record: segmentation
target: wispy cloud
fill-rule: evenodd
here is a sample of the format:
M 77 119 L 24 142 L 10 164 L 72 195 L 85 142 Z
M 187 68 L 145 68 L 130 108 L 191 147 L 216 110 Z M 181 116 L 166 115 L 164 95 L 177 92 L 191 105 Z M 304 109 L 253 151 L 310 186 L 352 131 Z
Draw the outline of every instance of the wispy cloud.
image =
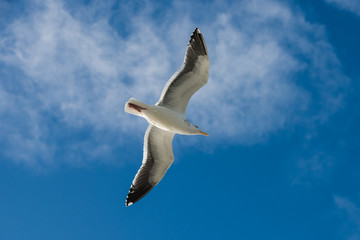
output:
M 313 146 L 312 149 L 307 147 L 306 146 L 304 151 L 303 146 L 299 146 L 298 153 L 293 160 L 295 163 L 292 170 L 288 172 L 291 185 L 303 185 L 312 187 L 321 185 L 325 183 L 328 183 L 336 165 L 336 159 L 328 153 L 322 152 L 320 148 Z
M 1 119 L 5 122 L 1 130 L 1 151 L 10 159 L 32 165 L 56 162 L 60 159 L 97 159 L 124 146 L 126 138 L 135 134 L 141 138 L 144 129 L 138 130 L 142 120 L 123 114 L 123 104 L 131 95 L 150 104 L 156 102 L 166 81 L 182 62 L 187 40 L 194 27 L 198 25 L 204 34 L 208 46 L 211 62 L 209 83 L 194 96 L 189 106 L 188 114 L 193 121 L 210 132 L 214 140 L 228 141 L 234 144 L 249 144 L 264 140 L 272 132 L 296 124 L 304 125 L 324 121 L 341 105 L 346 78 L 341 72 L 339 63 L 327 39 L 323 27 L 306 21 L 301 13 L 280 2 L 258 0 L 227 4 L 212 3 L 199 6 L 212 13 L 213 19 L 201 18 L 200 13 L 187 5 L 177 4 L 165 9 L 148 2 L 143 3 L 148 7 L 139 10 L 130 4 L 122 6 L 110 14 L 98 14 L 96 4 L 72 8 L 64 3 L 49 1 L 31 3 L 27 12 L 12 22 L 0 35 L 0 69 L 9 80 L 0 83 L 1 99 L 8 104 L 0 104 Z M 160 21 L 161 17 L 169 20 Z
M 343 197 L 337 196 L 338 195 L 334 196 L 334 201 L 337 207 L 345 213 L 344 228 L 345 233 L 348 237 L 345 239 L 352 240 L 356 240 L 360 238 L 360 208 L 354 203 L 348 199 Z
M 332 4 L 336 6 L 341 9 L 351 12 L 359 16 L 360 16 L 360 2 L 357 0 L 325 0 L 326 3 Z

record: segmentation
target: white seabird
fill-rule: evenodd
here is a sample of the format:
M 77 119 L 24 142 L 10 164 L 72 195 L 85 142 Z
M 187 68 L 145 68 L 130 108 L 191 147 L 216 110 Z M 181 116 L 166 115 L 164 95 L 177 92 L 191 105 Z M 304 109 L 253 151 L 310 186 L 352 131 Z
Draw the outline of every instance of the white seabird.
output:
M 180 68 L 169 80 L 163 90 L 159 101 L 154 105 L 147 105 L 131 97 L 125 105 L 125 112 L 139 116 L 144 117 L 149 123 L 144 139 L 143 157 L 142 166 L 138 171 L 133 181 L 126 200 L 126 206 L 129 206 L 138 201 L 143 197 L 155 186 L 159 183 L 172 163 L 174 159 L 172 147 L 172 141 L 175 134 L 194 135 L 199 134 L 209 136 L 205 132 L 201 131 L 198 127 L 188 121 L 185 114 L 188 103 L 192 95 L 207 83 L 209 71 L 209 61 L 207 49 L 204 38 L 197 27 L 192 34 L 189 41 L 183 65 Z

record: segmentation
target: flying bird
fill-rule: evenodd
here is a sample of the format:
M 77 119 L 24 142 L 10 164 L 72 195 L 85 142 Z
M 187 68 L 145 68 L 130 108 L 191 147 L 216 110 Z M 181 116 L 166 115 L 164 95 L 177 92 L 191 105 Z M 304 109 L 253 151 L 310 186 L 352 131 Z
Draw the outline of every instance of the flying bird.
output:
M 165 86 L 158 102 L 154 105 L 148 105 L 134 98 L 130 98 L 125 105 L 125 112 L 143 117 L 148 121 L 149 125 L 144 136 L 143 157 L 142 165 L 138 171 L 131 185 L 126 201 L 126 206 L 129 206 L 143 198 L 151 189 L 159 183 L 174 160 L 172 145 L 172 141 L 175 134 L 191 135 L 195 135 L 199 134 L 209 136 L 195 125 L 188 121 L 185 114 L 188 103 L 192 95 L 208 82 L 209 66 L 209 59 L 206 45 L 203 37 L 199 29 L 195 28 L 190 38 L 187 48 L 183 65 L 172 76 Z

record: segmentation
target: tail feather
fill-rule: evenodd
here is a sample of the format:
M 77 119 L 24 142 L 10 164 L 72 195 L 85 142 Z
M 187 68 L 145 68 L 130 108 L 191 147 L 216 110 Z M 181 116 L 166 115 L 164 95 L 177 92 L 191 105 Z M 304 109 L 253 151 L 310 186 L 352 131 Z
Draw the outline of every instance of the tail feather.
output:
M 124 110 L 125 110 L 125 112 L 135 115 L 140 116 L 142 115 L 141 111 L 147 109 L 148 107 L 148 105 L 143 103 L 140 101 L 132 97 L 126 102 Z

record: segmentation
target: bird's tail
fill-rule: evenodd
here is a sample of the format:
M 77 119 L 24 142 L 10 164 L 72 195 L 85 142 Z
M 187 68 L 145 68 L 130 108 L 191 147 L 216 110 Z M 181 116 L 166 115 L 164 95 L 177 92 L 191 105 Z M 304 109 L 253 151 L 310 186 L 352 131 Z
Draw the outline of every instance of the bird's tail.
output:
M 142 111 L 147 109 L 148 107 L 148 105 L 143 103 L 140 101 L 132 97 L 126 102 L 124 110 L 125 110 L 125 112 L 135 115 L 140 116 L 142 115 Z

